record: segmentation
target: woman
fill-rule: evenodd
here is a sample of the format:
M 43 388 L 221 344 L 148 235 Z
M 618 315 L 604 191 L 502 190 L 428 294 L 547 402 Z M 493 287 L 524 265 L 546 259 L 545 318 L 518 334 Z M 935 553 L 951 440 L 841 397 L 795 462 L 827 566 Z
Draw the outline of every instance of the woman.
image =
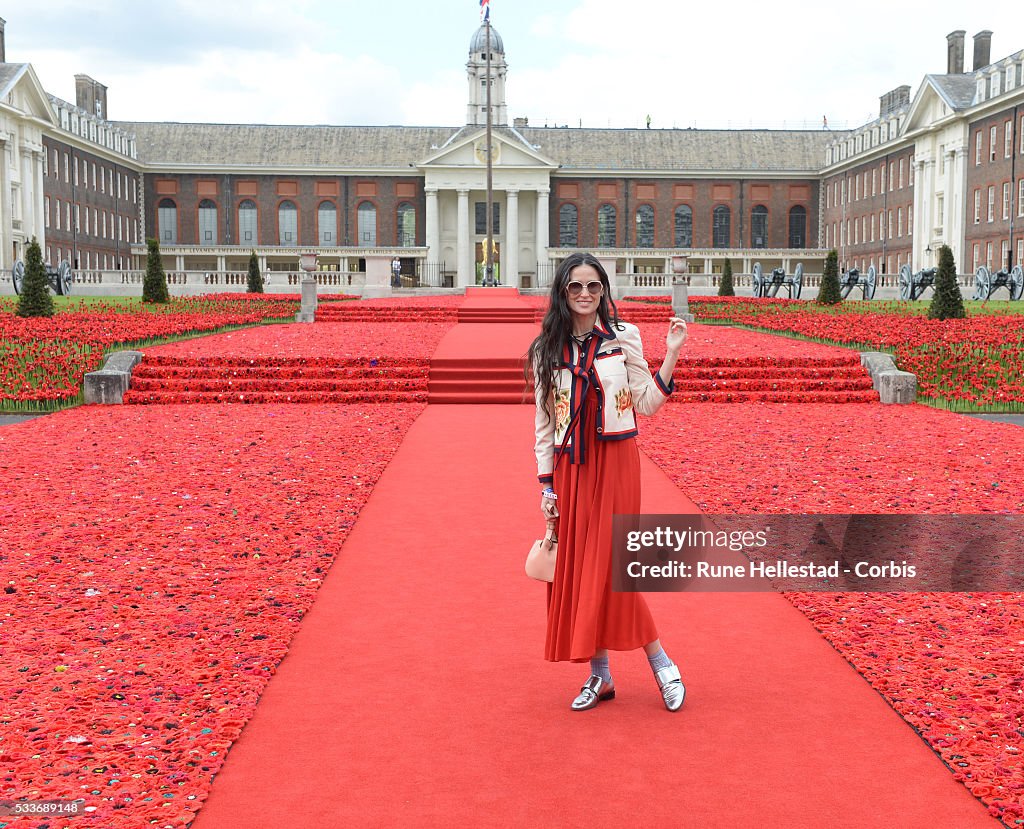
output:
M 612 514 L 637 514 L 640 510 L 640 470 L 634 410 L 649 416 L 659 409 L 673 389 L 672 374 L 686 336 L 686 322 L 674 317 L 670 320 L 665 361 L 653 378 L 643 355 L 638 328 L 618 321 L 606 272 L 594 255 L 578 253 L 565 258 L 557 270 L 541 332 L 528 351 L 536 389 L 536 453 L 542 490 L 541 509 L 550 529 L 557 526 L 558 552 L 554 580 L 549 588 L 545 658 L 551 661 L 591 662 L 591 674 L 570 706 L 575 711 L 587 710 L 615 697 L 615 689 L 609 666 L 608 651 L 644 648 L 666 705 L 671 712 L 681 708 L 686 693 L 677 666 L 664 654 L 647 604 L 639 593 L 614 593 L 611 588 Z

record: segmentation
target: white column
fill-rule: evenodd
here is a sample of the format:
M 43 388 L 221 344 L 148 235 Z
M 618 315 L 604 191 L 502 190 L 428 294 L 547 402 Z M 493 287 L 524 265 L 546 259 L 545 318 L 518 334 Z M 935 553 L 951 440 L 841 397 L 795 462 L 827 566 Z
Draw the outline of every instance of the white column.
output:
M 33 151 L 34 173 L 32 181 L 34 198 L 34 233 L 38 240 L 45 261 L 46 248 L 45 243 L 44 199 L 43 188 L 44 180 L 42 151 Z
M 966 188 L 966 174 L 965 157 L 967 151 L 965 147 L 959 147 L 955 151 L 953 183 L 946 201 L 945 209 L 951 214 L 951 232 L 947 243 L 952 248 L 958 273 L 973 273 L 972 262 L 972 251 L 968 250 L 965 239 L 966 235 L 966 222 L 973 220 L 973 215 L 968 219 L 967 210 L 973 210 L 973 204 L 968 206 L 968 194 Z
M 21 167 L 21 186 L 20 190 L 21 204 L 22 230 L 24 234 L 26 245 L 30 242 L 34 233 L 33 180 L 32 173 L 31 150 L 23 145 L 20 147 Z
M 502 284 L 512 286 L 519 286 L 519 267 L 518 263 L 519 245 L 519 219 L 518 190 L 507 190 L 506 197 L 506 225 L 504 237 L 505 243 L 504 270 L 502 276 Z
M 548 251 L 549 207 L 549 188 L 538 189 L 537 196 L 536 235 L 536 253 L 538 264 L 538 280 L 542 270 L 541 266 L 548 263 Z
M 427 261 L 432 262 L 439 262 L 441 253 L 440 246 L 440 232 L 438 198 L 438 192 L 436 188 L 427 188 L 425 192 L 426 201 L 425 228 L 426 235 L 425 240 L 428 248 Z
M 11 185 L 6 153 L 6 140 L 0 137 L 0 268 L 9 269 L 13 268 L 12 227 Z
M 473 264 L 471 258 L 471 244 L 469 206 L 469 191 L 465 189 L 458 189 L 457 194 L 458 198 L 457 221 L 457 243 L 456 247 L 457 255 L 457 286 L 462 287 L 474 284 L 474 277 Z

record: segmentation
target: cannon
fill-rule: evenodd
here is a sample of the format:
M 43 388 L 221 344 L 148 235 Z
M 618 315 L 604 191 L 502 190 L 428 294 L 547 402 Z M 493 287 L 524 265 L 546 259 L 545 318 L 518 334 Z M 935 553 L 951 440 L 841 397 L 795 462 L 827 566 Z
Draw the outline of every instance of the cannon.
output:
M 975 289 L 972 299 L 977 300 L 987 301 L 997 289 L 1005 287 L 1008 291 L 1010 301 L 1018 301 L 1024 292 L 1024 272 L 1018 263 L 1011 271 L 1001 270 L 993 274 L 986 266 L 982 266 L 977 269 L 975 276 Z
M 854 288 L 861 288 L 863 299 L 868 300 L 873 299 L 877 285 L 877 273 L 874 265 L 870 265 L 866 274 L 861 274 L 857 268 L 852 268 L 840 277 L 841 298 L 846 299 Z
M 72 285 L 74 281 L 74 273 L 69 263 L 65 259 L 56 268 L 46 265 L 46 274 L 51 288 L 58 294 L 63 296 L 70 295 Z M 12 279 L 15 292 L 20 295 L 25 277 L 25 266 L 23 260 L 16 260 L 12 272 Z
M 903 264 L 899 270 L 898 279 L 899 294 L 901 299 L 914 301 L 921 297 L 927 288 L 934 288 L 935 278 L 937 271 L 936 267 L 921 270 L 915 274 L 912 274 L 909 264 Z
M 753 269 L 752 281 L 753 295 L 759 297 L 776 296 L 781 286 L 786 288 L 790 298 L 799 299 L 802 288 L 803 278 L 803 265 L 799 262 L 793 276 L 788 276 L 783 267 L 774 268 L 770 275 L 765 275 L 759 262 L 755 262 Z

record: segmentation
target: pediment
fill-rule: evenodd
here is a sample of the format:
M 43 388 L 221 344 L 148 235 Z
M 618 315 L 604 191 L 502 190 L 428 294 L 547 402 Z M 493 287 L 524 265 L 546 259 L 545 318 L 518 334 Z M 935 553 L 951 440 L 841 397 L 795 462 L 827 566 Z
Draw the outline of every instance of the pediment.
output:
M 448 143 L 419 163 L 420 168 L 486 168 L 486 129 L 480 128 L 458 134 Z M 498 128 L 492 132 L 493 167 L 507 168 L 530 168 L 557 169 L 558 164 L 541 154 L 516 133 L 504 128 Z
M 926 129 L 957 110 L 957 105 L 934 80 L 931 76 L 926 76 L 919 88 L 908 110 L 903 129 L 904 134 L 922 129 Z
M 13 71 L 6 73 L 0 93 L 0 99 L 30 118 L 38 119 L 52 125 L 56 125 L 56 119 L 48 97 L 31 64 L 7 65 Z

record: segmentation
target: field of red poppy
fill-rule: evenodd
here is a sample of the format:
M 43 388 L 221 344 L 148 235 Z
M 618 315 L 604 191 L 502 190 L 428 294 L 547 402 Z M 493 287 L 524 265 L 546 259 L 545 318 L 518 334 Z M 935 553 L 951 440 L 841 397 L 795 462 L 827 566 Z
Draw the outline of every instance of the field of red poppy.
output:
M 1024 318 L 1020 314 L 1001 312 L 1003 306 L 974 304 L 967 319 L 931 320 L 924 317 L 925 303 L 893 302 L 847 302 L 828 310 L 812 302 L 774 299 L 695 297 L 690 299 L 690 309 L 699 322 L 743 326 L 754 330 L 785 334 L 824 343 L 892 353 L 899 368 L 917 375 L 919 397 L 926 402 L 956 411 L 1024 411 Z M 668 302 L 665 297 L 646 297 L 652 303 Z

